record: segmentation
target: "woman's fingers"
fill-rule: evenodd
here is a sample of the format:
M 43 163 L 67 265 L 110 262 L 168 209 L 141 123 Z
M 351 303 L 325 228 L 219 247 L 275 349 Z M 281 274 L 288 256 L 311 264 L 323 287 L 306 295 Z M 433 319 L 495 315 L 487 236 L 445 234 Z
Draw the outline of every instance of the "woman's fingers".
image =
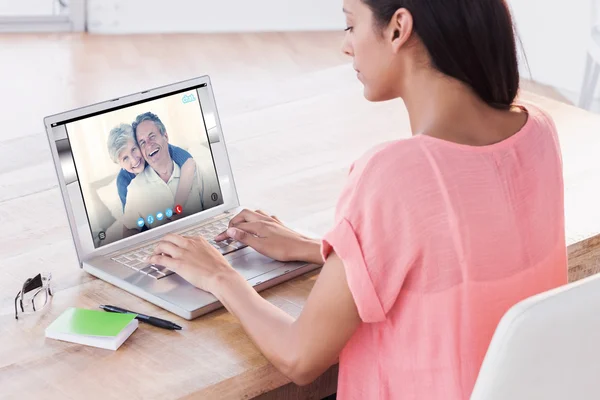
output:
M 265 221 L 256 221 L 254 222 L 245 222 L 237 224 L 235 227 L 230 227 L 224 232 L 216 236 L 214 240 L 218 242 L 223 240 L 232 239 L 242 241 L 236 238 L 240 237 L 247 241 L 245 233 L 249 234 L 256 237 L 263 237 L 265 233 Z M 243 242 L 244 243 L 250 245 L 249 243 Z M 242 233 L 237 231 L 242 231 Z
M 229 228 L 237 228 L 260 236 L 259 232 L 251 231 L 251 229 L 261 229 L 259 225 L 249 225 L 247 224 L 263 223 L 270 221 L 274 221 L 282 226 L 284 224 L 275 216 L 270 216 L 265 212 L 261 210 L 252 211 L 245 209 L 229 221 Z M 219 242 L 233 237 L 225 231 L 216 236 L 213 240 Z M 242 224 L 246 224 L 243 227 Z M 237 234 L 241 235 L 243 234 L 239 233 Z
M 178 268 L 180 264 L 180 261 L 175 259 L 168 256 L 160 255 L 154 255 L 149 258 L 149 262 L 153 265 L 158 265 L 163 266 L 173 271 L 177 271 Z
M 179 247 L 170 242 L 160 241 L 156 246 L 153 251 L 153 255 L 165 255 L 172 258 L 180 258 L 183 254 L 183 250 Z
M 256 212 L 245 209 L 230 220 L 229 227 L 235 226 L 243 222 L 252 222 L 259 221 L 264 219 L 264 215 L 262 215 Z
M 219 242 L 226 240 L 230 238 L 226 231 L 225 231 L 221 233 L 214 238 L 214 241 Z
M 261 210 L 256 210 L 255 212 L 267 218 L 267 219 L 271 219 L 279 223 L 279 224 L 283 224 L 282 223 L 277 217 L 273 215 L 269 215 L 265 212 Z
M 264 220 L 269 217 L 265 213 L 259 210 L 255 211 L 251 211 L 247 209 L 245 209 L 231 219 L 229 223 L 229 228 L 235 227 L 241 223 L 254 222 Z M 218 242 L 225 240 L 230 238 L 226 230 L 215 237 L 214 240 Z
M 266 236 L 266 223 L 263 221 L 258 221 L 254 222 L 250 222 L 240 223 L 234 227 L 238 229 L 257 237 L 262 237 Z
M 254 248 L 260 247 L 262 243 L 259 241 L 266 236 L 266 223 L 263 221 L 257 221 L 255 222 L 249 222 L 241 223 L 227 230 L 226 234 L 228 237 Z
M 227 233 L 228 237 L 254 248 L 258 247 L 260 238 L 249 232 L 243 230 L 236 227 L 228 228 Z
M 256 210 L 255 212 L 265 217 L 266 217 L 267 220 L 273 220 L 281 225 L 283 225 L 282 221 L 274 215 L 269 215 L 265 212 L 261 210 Z
M 173 244 L 181 248 L 186 248 L 188 239 L 182 236 L 173 234 L 168 234 L 161 239 L 161 242 L 168 242 Z

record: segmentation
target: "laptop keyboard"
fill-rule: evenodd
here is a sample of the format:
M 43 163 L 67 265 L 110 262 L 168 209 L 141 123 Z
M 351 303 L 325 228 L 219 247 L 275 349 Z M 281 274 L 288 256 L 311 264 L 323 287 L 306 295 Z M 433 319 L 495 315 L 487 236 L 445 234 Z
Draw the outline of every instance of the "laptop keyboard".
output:
M 152 254 L 157 241 L 140 248 L 135 249 L 129 252 L 115 256 L 112 260 L 125 266 L 155 279 L 161 279 L 175 273 L 160 265 L 149 265 L 146 261 Z M 225 217 L 201 226 L 195 226 L 179 234 L 186 236 L 200 236 L 207 240 L 211 245 L 225 255 L 247 247 L 245 244 L 229 239 L 222 242 L 215 242 L 213 238 L 227 229 L 229 225 L 229 221 L 234 216 L 227 213 Z

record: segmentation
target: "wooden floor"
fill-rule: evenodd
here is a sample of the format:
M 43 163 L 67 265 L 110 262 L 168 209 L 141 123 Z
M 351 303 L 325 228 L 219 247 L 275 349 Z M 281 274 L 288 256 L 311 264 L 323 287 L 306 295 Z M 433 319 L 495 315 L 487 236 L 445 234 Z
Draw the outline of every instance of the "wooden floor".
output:
M 31 212 L 32 203 L 26 200 L 32 193 L 47 192 L 57 186 L 42 120 L 47 115 L 204 74 L 210 74 L 222 118 L 262 106 L 254 98 L 265 98 L 264 91 L 278 92 L 272 88 L 303 75 L 348 63 L 350 59 L 341 53 L 340 48 L 343 32 L 324 33 L 275 33 L 253 34 L 106 36 L 79 34 L 23 35 L 0 35 L 0 104 L 2 108 L 0 138 L 0 304 L 10 304 L 10 298 L 29 272 L 14 269 L 23 253 L 33 247 L 40 251 L 39 265 L 31 265 L 30 269 L 37 269 L 54 255 L 50 239 L 53 234 L 69 236 L 62 209 L 59 216 L 50 216 L 45 220 Z M 528 83 L 529 90 L 561 100 L 552 89 Z M 2 223 L 13 219 L 15 213 L 21 217 L 18 226 Z M 40 246 L 49 246 L 42 252 Z

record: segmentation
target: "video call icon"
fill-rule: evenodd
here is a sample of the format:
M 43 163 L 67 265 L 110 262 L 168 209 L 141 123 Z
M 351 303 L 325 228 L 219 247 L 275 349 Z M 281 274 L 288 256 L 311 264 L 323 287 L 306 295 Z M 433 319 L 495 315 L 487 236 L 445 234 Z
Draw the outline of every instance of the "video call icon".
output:
M 162 221 L 164 217 L 164 214 L 162 212 L 158 212 L 156 215 L 156 217 L 158 221 Z
M 170 208 L 168 208 L 165 213 L 165 214 L 167 218 L 171 218 L 173 215 L 173 210 Z
M 181 214 L 183 210 L 181 205 L 176 205 L 175 210 L 175 211 L 177 214 Z
M 100 240 L 105 240 L 106 238 L 106 233 L 104 231 L 100 231 L 98 236 Z
M 147 218 L 148 225 L 149 224 L 153 224 L 154 222 L 154 217 L 151 215 L 150 214 Z
M 143 218 L 139 218 L 137 221 L 137 224 L 139 228 L 142 228 L 145 224 L 145 220 Z
M 195 102 L 196 100 L 195 96 L 192 94 L 187 94 L 189 95 L 184 95 L 182 99 L 183 104 L 192 103 L 190 102 Z

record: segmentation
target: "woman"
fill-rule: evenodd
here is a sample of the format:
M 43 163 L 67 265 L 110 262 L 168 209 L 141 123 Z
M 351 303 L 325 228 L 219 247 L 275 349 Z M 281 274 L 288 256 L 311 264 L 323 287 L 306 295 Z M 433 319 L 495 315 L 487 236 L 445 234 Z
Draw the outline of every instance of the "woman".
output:
M 324 263 L 323 269 L 297 321 L 260 297 L 205 240 L 169 235 L 158 244 L 150 262 L 167 266 L 198 287 L 214 294 L 239 320 L 258 347 L 276 367 L 298 384 L 309 384 L 339 358 L 338 397 L 346 399 L 468 399 L 495 328 L 505 311 L 522 299 L 566 283 L 567 276 L 561 160 L 555 127 L 548 116 L 532 106 L 515 105 L 519 82 L 515 41 L 510 13 L 504 0 L 343 0 L 348 26 L 343 51 L 352 57 L 367 99 L 375 102 L 402 97 L 409 112 L 413 138 L 388 143 L 369 152 L 353 165 L 336 211 L 336 223 L 320 242 L 302 237 L 261 212 L 246 211 L 235 217 L 230 228 L 218 238 L 232 237 L 273 258 Z

